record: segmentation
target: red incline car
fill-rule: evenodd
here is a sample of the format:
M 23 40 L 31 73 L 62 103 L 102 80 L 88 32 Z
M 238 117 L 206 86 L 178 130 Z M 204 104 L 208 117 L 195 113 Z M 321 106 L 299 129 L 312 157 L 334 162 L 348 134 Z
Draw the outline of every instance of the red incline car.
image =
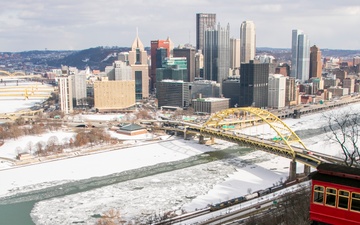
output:
M 312 180 L 312 192 L 310 204 L 310 218 L 313 222 L 314 225 L 330 224 L 333 225 L 360 225 L 360 169 L 338 165 L 325 163 L 318 166 L 317 171 L 311 174 L 310 177 Z

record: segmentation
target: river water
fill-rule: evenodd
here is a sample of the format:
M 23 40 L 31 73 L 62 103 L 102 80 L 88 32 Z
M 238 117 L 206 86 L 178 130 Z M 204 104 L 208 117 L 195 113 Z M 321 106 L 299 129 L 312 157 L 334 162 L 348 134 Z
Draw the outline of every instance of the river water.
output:
M 66 183 L 39 190 L 18 194 L 0 199 L 0 225 L 34 225 L 33 219 L 37 221 L 36 224 L 50 224 L 41 219 L 41 213 L 30 216 L 31 212 L 37 204 L 48 201 L 56 201 L 64 197 L 93 191 L 98 192 L 101 188 L 116 185 L 125 186 L 130 184 L 126 183 L 143 178 L 149 178 L 157 176 L 157 179 L 171 180 L 173 176 L 175 180 L 181 179 L 183 180 L 191 174 L 197 173 L 196 176 L 200 178 L 194 181 L 197 187 L 201 189 L 205 192 L 209 190 L 215 183 L 224 178 L 230 173 L 234 171 L 234 159 L 241 155 L 249 153 L 252 149 L 234 146 L 223 150 L 210 152 L 195 156 L 186 159 L 168 163 L 164 163 L 114 174 Z M 94 224 L 82 220 L 78 221 L 72 221 L 81 224 Z M 182 204 L 191 201 L 192 198 L 180 200 Z M 238 162 L 237 166 L 244 166 L 248 162 Z M 147 180 L 145 184 L 140 184 L 143 186 L 147 185 L 152 180 Z M 219 166 L 219 162 L 221 162 L 221 170 L 214 168 Z M 205 174 L 202 175 L 197 171 L 201 171 Z M 174 182 L 167 185 L 173 186 Z M 50 207 L 46 206 L 44 210 Z M 49 212 L 43 212 L 46 214 Z

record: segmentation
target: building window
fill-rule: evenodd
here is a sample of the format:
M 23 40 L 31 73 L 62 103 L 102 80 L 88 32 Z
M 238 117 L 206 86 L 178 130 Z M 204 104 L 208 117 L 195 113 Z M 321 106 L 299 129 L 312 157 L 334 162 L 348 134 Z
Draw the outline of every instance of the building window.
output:
M 353 210 L 359 212 L 360 212 L 360 193 L 352 193 L 351 196 L 352 197 L 351 200 L 351 210 Z
M 337 190 L 333 188 L 326 188 L 326 205 L 331 206 L 336 206 L 336 196 Z
M 340 190 L 339 189 L 338 198 L 338 208 L 347 209 L 348 209 L 349 197 L 350 196 L 348 191 Z
M 324 187 L 316 185 L 314 185 L 314 197 L 313 201 L 314 203 L 318 203 L 323 204 L 324 202 Z

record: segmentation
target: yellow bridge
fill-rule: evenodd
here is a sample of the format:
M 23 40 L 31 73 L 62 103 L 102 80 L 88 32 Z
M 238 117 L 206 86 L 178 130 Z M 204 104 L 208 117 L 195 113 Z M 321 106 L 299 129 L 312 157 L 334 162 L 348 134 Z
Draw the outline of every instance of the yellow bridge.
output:
M 275 115 L 265 110 L 252 107 L 246 107 L 242 108 L 234 108 L 223 110 L 213 115 L 202 125 L 191 123 L 176 121 L 165 121 L 162 129 L 179 131 L 184 132 L 185 136 L 192 133 L 200 134 L 200 138 L 209 137 L 213 137 L 236 143 L 242 145 L 251 146 L 258 149 L 287 158 L 292 160 L 290 167 L 290 179 L 294 179 L 296 175 L 296 162 L 304 163 L 304 173 L 310 173 L 310 167 L 316 167 L 323 162 L 334 163 L 343 163 L 342 159 L 319 153 L 314 152 L 308 149 L 295 132 L 290 129 L 284 122 Z M 267 124 L 275 134 L 275 138 L 265 137 L 259 137 L 251 134 L 251 129 L 261 124 Z M 247 133 L 242 133 L 243 129 L 248 129 Z
M 21 71 L 17 71 L 12 73 L 7 71 L 1 70 L 0 71 L 0 79 L 12 79 L 17 78 L 15 79 L 20 78 L 41 78 L 42 76 L 38 74 L 34 74 L 28 75 L 30 74 L 25 74 L 25 73 Z
M 54 87 L 41 85 L 25 86 L 27 85 L 20 85 L 18 86 L 12 86 L 0 87 L 0 97 L 24 97 L 24 99 L 35 98 L 46 98 L 50 97 L 52 92 L 54 92 Z

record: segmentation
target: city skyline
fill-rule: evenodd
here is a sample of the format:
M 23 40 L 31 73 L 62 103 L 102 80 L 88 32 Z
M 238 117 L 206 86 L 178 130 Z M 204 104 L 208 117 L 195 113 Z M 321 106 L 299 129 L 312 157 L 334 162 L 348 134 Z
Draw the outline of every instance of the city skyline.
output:
M 270 2 L 264 1 L 240 1 L 226 0 L 222 1 L 208 0 L 194 1 L 184 0 L 176 2 L 167 0 L 142 1 L 138 0 L 128 1 L 119 1 L 111 0 L 104 2 L 97 0 L 91 2 L 80 0 L 75 2 L 71 1 L 46 1 L 36 0 L 29 2 L 25 0 L 4 1 L 0 15 L 0 52 L 13 51 L 11 52 L 34 50 L 79 50 L 99 46 L 131 46 L 138 27 L 140 36 L 145 46 L 150 46 L 150 41 L 170 37 L 176 46 L 182 44 L 191 43 L 194 47 L 196 43 L 196 13 L 215 13 L 217 22 L 224 24 L 230 23 L 230 37 L 239 38 L 241 21 L 252 20 L 256 26 L 256 42 L 258 47 L 291 48 L 291 30 L 296 29 L 304 30 L 311 38 L 311 45 L 315 44 L 322 49 L 330 48 L 335 49 L 360 49 L 360 31 L 357 27 L 360 14 L 360 7 L 357 0 L 348 0 L 340 2 L 320 0 L 315 2 L 309 0 L 293 1 L 275 0 Z

